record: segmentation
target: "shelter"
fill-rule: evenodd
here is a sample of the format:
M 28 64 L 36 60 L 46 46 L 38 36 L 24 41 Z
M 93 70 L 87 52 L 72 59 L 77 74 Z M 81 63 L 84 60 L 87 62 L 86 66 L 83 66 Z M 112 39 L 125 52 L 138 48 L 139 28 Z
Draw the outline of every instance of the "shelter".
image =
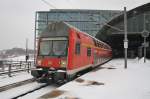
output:
M 129 42 L 128 53 L 128 57 L 132 57 L 141 56 L 143 48 L 142 44 L 143 42 L 143 37 L 141 35 L 144 30 L 150 32 L 150 3 L 140 6 L 135 8 L 127 12 L 127 24 L 128 38 Z M 111 20 L 101 28 L 99 32 L 97 33 L 96 38 L 100 39 L 105 42 L 106 42 L 111 45 L 113 50 L 114 56 L 115 57 L 123 57 L 124 55 L 124 49 L 123 45 L 124 35 L 124 15 L 123 13 L 119 15 Z M 147 50 L 147 57 L 150 57 L 150 47 L 148 47 Z M 150 41 L 150 35 L 147 39 L 147 43 L 148 42 Z

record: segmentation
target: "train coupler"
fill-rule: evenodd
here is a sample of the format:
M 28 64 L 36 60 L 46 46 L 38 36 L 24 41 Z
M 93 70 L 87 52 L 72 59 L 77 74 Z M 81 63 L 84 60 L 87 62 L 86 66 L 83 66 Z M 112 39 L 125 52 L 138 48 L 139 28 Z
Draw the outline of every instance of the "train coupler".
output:
M 47 83 L 51 82 L 51 76 L 52 75 L 48 74 L 49 73 L 42 70 L 32 70 L 31 73 L 31 75 L 35 78 L 37 82 L 42 83 Z

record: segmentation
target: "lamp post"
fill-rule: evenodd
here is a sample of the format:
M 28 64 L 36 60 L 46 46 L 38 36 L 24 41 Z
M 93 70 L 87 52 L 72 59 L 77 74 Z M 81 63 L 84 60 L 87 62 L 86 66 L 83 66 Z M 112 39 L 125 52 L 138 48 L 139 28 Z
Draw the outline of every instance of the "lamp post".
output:
M 144 64 L 146 61 L 146 47 L 150 46 L 149 45 L 149 44 L 150 43 L 146 42 L 146 38 L 149 36 L 149 32 L 144 29 L 142 33 L 143 34 L 141 34 L 144 39 L 144 41 L 142 45 L 144 48 Z
M 34 34 L 34 67 L 36 64 L 36 48 L 37 44 L 36 46 L 37 36 L 37 17 L 38 15 L 36 11 L 35 16 L 35 21 Z
M 150 43 L 146 42 L 146 38 L 149 36 L 149 32 L 146 30 L 146 26 L 145 21 L 146 23 L 145 13 L 143 14 L 144 16 L 144 20 L 143 27 L 144 29 L 142 33 L 141 34 L 144 39 L 142 46 L 144 47 L 144 64 L 146 61 L 146 47 L 150 46 L 149 45 L 149 44 Z
M 124 7 L 124 56 L 125 54 L 124 66 L 125 70 L 127 67 L 127 51 L 128 45 L 127 32 L 127 18 L 126 7 Z
M 125 62 L 124 67 L 126 70 L 127 66 L 127 51 L 128 45 L 127 32 L 127 18 L 126 7 L 124 7 L 124 30 L 122 30 L 116 27 L 110 25 L 106 23 L 105 25 L 115 30 L 122 32 L 124 31 L 124 57 L 125 55 L 124 60 L 124 64 Z M 97 25 L 99 25 L 98 23 Z
M 26 63 L 29 58 L 28 49 L 28 39 L 26 37 L 26 55 L 25 57 Z

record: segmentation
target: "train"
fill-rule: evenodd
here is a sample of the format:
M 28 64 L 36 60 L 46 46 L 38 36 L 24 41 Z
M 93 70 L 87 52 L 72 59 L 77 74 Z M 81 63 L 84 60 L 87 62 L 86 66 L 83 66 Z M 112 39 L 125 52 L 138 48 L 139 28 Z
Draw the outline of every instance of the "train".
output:
M 61 21 L 59 22 L 54 22 L 48 25 L 43 31 L 40 35 L 38 39 L 38 44 L 36 59 L 36 69 L 32 70 L 31 73 L 34 78 L 38 79 L 38 81 L 44 82 L 51 81 L 56 83 L 67 82 L 71 80 L 77 76 L 81 72 L 90 68 L 94 68 L 99 65 L 104 63 L 110 60 L 112 56 L 112 51 L 111 47 L 107 44 L 97 39 L 69 24 L 65 22 Z

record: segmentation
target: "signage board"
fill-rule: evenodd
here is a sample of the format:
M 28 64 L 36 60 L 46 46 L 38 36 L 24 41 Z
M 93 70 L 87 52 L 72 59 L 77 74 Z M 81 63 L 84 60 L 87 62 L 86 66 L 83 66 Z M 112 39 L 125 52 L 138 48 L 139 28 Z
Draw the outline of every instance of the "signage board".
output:
M 128 48 L 128 42 L 126 40 L 124 43 L 124 48 Z

